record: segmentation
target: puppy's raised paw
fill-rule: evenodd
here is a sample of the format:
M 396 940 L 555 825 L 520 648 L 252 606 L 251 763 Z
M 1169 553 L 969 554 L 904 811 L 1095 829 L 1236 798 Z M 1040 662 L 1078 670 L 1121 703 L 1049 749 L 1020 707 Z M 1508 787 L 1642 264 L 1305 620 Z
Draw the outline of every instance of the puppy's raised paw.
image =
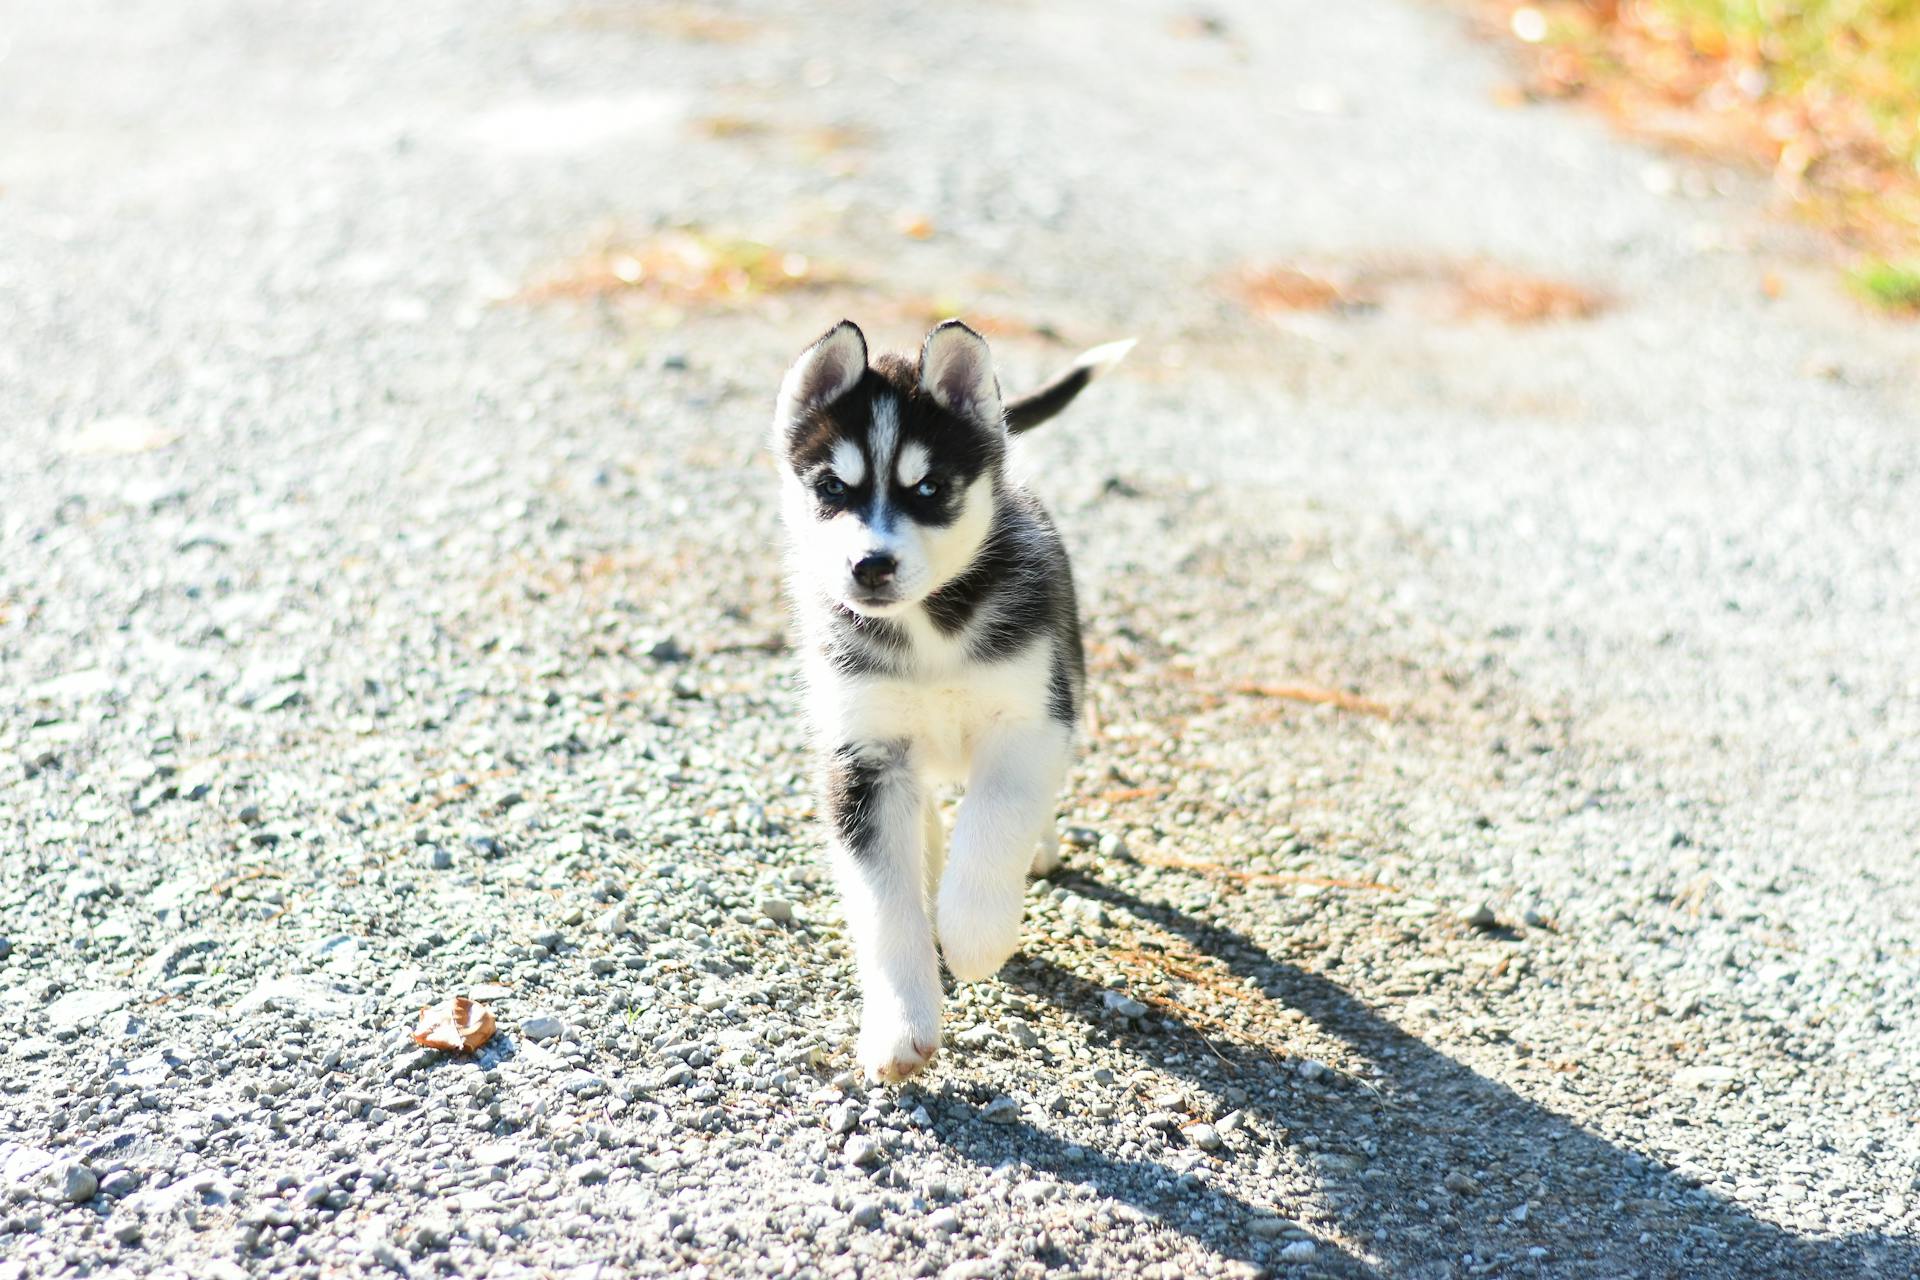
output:
M 937 908 L 938 930 L 941 950 L 950 971 L 959 981 L 982 981 L 997 972 L 1017 949 L 1024 906 L 1024 879 L 1014 879 L 1007 883 L 987 883 L 973 878 L 959 879 L 950 874 L 940 892 Z
M 899 1083 L 917 1074 L 931 1062 L 938 1048 L 940 1037 L 940 1023 L 937 1013 L 929 1018 L 909 1019 L 893 1015 L 864 1017 L 857 1050 L 860 1065 L 869 1079 L 884 1083 Z

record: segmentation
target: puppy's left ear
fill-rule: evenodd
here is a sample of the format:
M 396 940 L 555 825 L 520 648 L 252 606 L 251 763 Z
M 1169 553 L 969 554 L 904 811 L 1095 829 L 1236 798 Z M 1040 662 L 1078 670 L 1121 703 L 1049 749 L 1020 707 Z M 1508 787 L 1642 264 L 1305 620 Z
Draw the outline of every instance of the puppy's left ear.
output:
M 923 343 L 920 364 L 920 387 L 948 412 L 995 429 L 1004 427 L 1004 412 L 998 383 L 985 339 L 956 318 L 943 323 L 931 331 Z
M 864 336 L 858 327 L 849 320 L 843 320 L 808 347 L 788 370 L 781 387 L 776 412 L 777 425 L 790 422 L 801 414 L 828 405 L 844 396 L 858 384 L 867 369 L 868 354 Z

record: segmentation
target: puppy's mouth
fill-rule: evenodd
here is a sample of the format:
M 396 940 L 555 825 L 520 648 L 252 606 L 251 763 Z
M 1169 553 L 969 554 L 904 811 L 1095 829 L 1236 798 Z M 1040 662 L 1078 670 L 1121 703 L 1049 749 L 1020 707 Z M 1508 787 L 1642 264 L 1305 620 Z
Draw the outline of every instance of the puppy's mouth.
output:
M 845 607 L 856 613 L 866 616 L 879 617 L 899 613 L 911 603 L 892 591 L 868 591 L 856 589 L 843 595 L 842 602 Z

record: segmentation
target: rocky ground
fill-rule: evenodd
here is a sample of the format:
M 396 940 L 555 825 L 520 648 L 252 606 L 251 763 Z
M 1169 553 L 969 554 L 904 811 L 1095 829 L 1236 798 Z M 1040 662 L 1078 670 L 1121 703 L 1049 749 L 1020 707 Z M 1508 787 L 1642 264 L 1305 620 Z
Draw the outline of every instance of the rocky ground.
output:
M 0 1277 L 341 1275 L 1908 1276 L 1920 1274 L 1920 672 L 1920 466 L 1915 333 L 1858 314 L 1750 181 L 1641 151 L 1567 110 L 1502 106 L 1503 64 L 1447 10 L 1395 2 L 853 6 L 425 3 L 331 8 L 192 3 L 20 8 L 0 50 L 0 1174 Z M 1029 945 L 996 981 L 957 991 L 936 1069 L 902 1090 L 866 1086 L 851 1073 L 852 975 L 839 912 L 823 876 L 777 586 L 766 418 L 785 361 L 841 313 L 903 346 L 950 309 L 988 325 L 1014 388 L 1099 340 L 1138 334 L 1131 362 L 1033 440 L 1027 460 L 1081 567 L 1097 719 L 1064 806 L 1067 868 L 1031 891 Z M 470 1060 L 411 1043 L 417 1008 L 458 992 L 489 1002 L 501 1031 Z

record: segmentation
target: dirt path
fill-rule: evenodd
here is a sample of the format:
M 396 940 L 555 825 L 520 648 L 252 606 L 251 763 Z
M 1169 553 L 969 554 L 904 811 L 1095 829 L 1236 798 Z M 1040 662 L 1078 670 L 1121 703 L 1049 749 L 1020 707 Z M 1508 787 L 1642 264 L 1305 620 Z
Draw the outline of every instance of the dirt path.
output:
M 1499 106 L 1502 65 L 1443 8 L 1360 0 L 1347 4 L 890 6 L 418 5 L 340 11 L 217 4 L 41 7 L 0 34 L 0 755 L 0 1157 L 0 1280 L 71 1274 L 875 1275 L 1898 1276 L 1920 1274 L 1920 667 L 1917 333 L 1856 313 L 1804 239 L 1746 181 L 1636 149 L 1576 112 Z M 791 352 L 843 312 L 900 346 L 955 308 L 989 326 L 1010 386 L 1033 380 L 1082 345 L 1136 333 L 1135 355 L 1027 455 L 1079 557 L 1099 725 L 1072 784 L 1068 872 L 1032 892 L 1033 939 L 1001 980 L 958 995 L 938 1070 L 898 1095 L 850 1079 L 851 970 L 818 860 L 771 549 L 773 475 L 759 448 L 774 385 Z M 503 1033 L 471 1064 L 414 1051 L 403 1032 L 419 1004 L 461 988 L 491 995 Z

